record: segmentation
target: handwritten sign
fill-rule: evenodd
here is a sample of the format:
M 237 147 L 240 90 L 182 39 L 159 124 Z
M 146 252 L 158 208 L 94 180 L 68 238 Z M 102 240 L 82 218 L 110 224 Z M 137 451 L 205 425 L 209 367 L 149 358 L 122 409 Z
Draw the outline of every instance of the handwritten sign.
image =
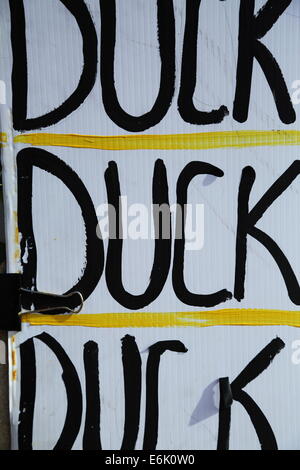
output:
M 56 0 L 2 0 L 0 22 L 1 133 L 8 262 L 8 271 L 22 273 L 22 332 L 10 334 L 10 379 L 12 446 L 19 449 L 296 449 L 300 418 L 297 399 L 300 389 L 299 360 L 300 293 L 299 280 L 299 152 L 300 136 L 298 117 L 300 65 L 296 51 L 300 13 L 298 1 L 284 0 L 226 2 L 198 0 Z

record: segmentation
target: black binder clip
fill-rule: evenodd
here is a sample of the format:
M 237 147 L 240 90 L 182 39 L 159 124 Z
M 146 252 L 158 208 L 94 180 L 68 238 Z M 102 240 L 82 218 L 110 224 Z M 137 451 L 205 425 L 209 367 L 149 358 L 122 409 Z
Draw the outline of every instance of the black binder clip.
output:
M 21 331 L 21 323 L 20 318 L 18 314 L 21 309 L 20 298 L 20 294 L 21 274 L 0 274 L 0 289 L 2 301 L 2 310 L 0 314 L 0 330 L 11 331 Z
M 71 292 L 63 295 L 59 295 L 45 292 L 36 291 L 21 287 L 21 274 L 16 274 L 0 274 L 0 289 L 2 296 L 3 311 L 0 315 L 0 330 L 11 331 L 21 331 L 21 316 L 25 314 L 39 313 L 56 314 L 62 314 L 67 313 L 76 314 L 81 311 L 84 302 L 82 294 L 78 291 Z M 27 310 L 23 310 L 24 305 Z M 33 304 L 34 308 L 30 309 Z
M 18 315 L 21 316 L 27 314 L 41 313 L 42 314 L 46 313 L 51 315 L 58 314 L 63 314 L 67 312 L 73 314 L 78 314 L 82 309 L 84 301 L 82 295 L 79 291 L 75 291 L 65 294 L 60 295 L 46 292 L 32 290 L 21 287 L 20 289 L 21 299 L 21 305 L 28 304 L 29 299 L 30 305 L 34 304 L 34 309 L 24 310 L 19 311 Z

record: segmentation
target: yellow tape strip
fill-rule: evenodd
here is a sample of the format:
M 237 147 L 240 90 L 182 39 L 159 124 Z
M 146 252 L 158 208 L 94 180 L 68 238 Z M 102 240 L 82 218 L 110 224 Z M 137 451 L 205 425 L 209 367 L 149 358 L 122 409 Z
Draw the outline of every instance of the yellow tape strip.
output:
M 4 147 L 7 142 L 8 142 L 7 134 L 2 132 L 2 134 L 0 131 L 0 147 Z
M 210 149 L 232 147 L 275 146 L 300 145 L 300 131 L 296 130 L 261 131 L 255 130 L 244 130 L 240 131 L 208 132 L 202 133 L 180 134 L 154 135 L 143 135 L 103 136 L 72 134 L 39 133 L 31 134 L 20 134 L 14 137 L 14 143 L 19 143 L 30 144 L 36 146 L 56 146 L 112 150 L 164 149 L 162 150 L 188 149 Z
M 252 326 L 275 325 L 285 325 L 289 326 L 300 327 L 300 311 L 273 310 L 257 309 L 223 309 L 219 310 L 184 312 L 157 312 L 153 313 L 143 312 L 117 313 L 60 315 L 22 314 L 22 322 L 35 325 L 76 326 L 111 328 L 131 328 L 135 327 L 139 328 L 150 327 L 202 327 L 226 325 L 243 325 Z

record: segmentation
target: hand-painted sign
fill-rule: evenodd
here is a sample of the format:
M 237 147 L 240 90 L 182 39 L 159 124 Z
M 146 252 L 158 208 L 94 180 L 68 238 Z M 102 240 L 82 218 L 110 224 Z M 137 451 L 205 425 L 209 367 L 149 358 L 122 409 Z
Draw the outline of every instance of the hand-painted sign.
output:
M 235 2 L 188 0 L 42 0 L 1 0 L 1 26 L 0 79 L 6 94 L 1 101 L 1 137 L 9 271 L 22 273 L 22 332 L 10 335 L 10 382 L 12 441 L 15 449 L 275 449 L 297 448 L 299 375 L 298 364 L 300 305 L 298 238 L 300 230 L 296 215 L 299 207 L 300 135 L 297 113 L 300 71 L 296 47 L 300 13 L 297 0 L 242 0 Z

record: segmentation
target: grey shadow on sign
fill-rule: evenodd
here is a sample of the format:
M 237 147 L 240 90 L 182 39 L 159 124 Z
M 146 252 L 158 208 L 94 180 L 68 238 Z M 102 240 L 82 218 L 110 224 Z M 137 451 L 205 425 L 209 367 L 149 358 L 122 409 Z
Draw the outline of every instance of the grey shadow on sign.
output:
M 215 180 L 216 182 L 217 177 L 214 175 L 207 174 L 204 178 L 203 181 L 203 186 L 208 186 L 214 182 Z
M 218 414 L 219 410 L 217 403 L 219 403 L 219 386 L 218 388 L 219 381 L 215 380 L 209 385 L 205 388 L 199 401 L 191 416 L 189 423 L 189 427 L 196 424 L 216 414 Z

